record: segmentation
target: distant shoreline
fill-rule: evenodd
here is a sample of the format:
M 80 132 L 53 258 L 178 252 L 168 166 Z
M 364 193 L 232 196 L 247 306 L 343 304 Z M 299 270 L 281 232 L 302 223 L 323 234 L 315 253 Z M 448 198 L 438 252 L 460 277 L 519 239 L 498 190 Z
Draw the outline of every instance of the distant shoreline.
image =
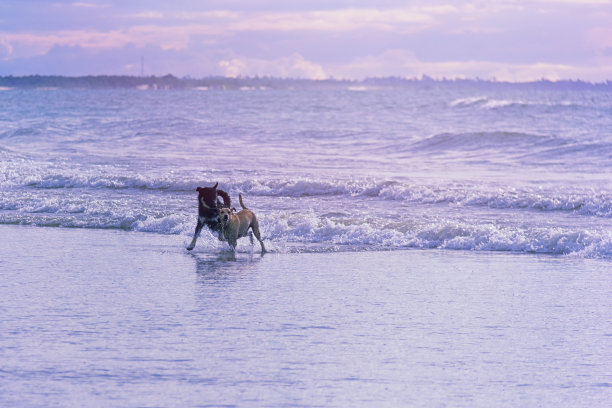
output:
M 278 89 L 282 90 L 301 89 L 342 89 L 356 91 L 399 88 L 428 89 L 439 87 L 471 88 L 475 86 L 494 89 L 506 88 L 511 89 L 533 88 L 538 89 L 577 90 L 612 90 L 612 81 L 594 83 L 578 80 L 562 80 L 558 81 L 542 80 L 530 82 L 509 82 L 475 79 L 434 79 L 426 76 L 419 78 L 384 77 L 359 80 L 327 79 L 322 80 L 264 77 L 239 77 L 235 78 L 215 76 L 196 79 L 188 77 L 179 78 L 170 74 L 163 76 L 125 76 L 117 75 L 65 76 L 43 75 L 17 76 L 0 76 L 0 90 L 25 89 L 126 89 L 153 90 L 259 90 Z

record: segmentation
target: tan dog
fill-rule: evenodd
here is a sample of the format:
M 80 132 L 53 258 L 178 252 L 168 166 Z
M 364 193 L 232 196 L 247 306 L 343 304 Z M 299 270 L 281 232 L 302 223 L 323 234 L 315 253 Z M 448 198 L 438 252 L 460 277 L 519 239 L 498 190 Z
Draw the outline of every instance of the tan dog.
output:
M 243 209 L 234 215 L 230 208 L 220 208 L 218 211 L 219 221 L 221 225 L 221 229 L 224 237 L 235 252 L 237 244 L 237 240 L 242 237 L 250 236 L 251 245 L 253 242 L 253 233 L 261 245 L 261 250 L 262 254 L 266 252 L 265 247 L 260 235 L 259 225 L 255 214 L 250 210 L 244 206 L 241 194 L 239 194 L 239 201 Z M 251 234 L 248 229 L 253 229 Z

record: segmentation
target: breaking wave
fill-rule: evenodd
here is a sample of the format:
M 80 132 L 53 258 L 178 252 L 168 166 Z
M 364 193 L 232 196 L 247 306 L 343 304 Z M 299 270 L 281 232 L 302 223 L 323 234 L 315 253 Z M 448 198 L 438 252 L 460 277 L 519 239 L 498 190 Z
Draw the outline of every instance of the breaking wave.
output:
M 264 213 L 259 214 L 262 233 L 268 248 L 278 252 L 302 252 L 319 251 L 334 252 L 348 250 L 391 250 L 412 248 L 429 249 L 444 249 L 478 251 L 500 251 L 562 255 L 590 258 L 612 258 L 612 232 L 604 228 L 538 227 L 531 226 L 499 225 L 492 223 L 472 223 L 463 221 L 439 219 L 427 222 L 409 220 L 361 219 L 363 218 L 323 216 L 312 211 L 299 214 L 281 211 L 274 214 Z M 31 213 L 26 216 L 0 212 L 0 223 L 10 224 L 73 228 L 113 229 L 183 236 L 185 244 L 190 240 L 195 224 L 195 217 L 191 214 L 147 214 L 135 212 L 120 216 L 111 212 L 95 216 L 80 212 L 42 213 L 53 209 L 47 208 L 38 213 Z M 205 248 L 224 246 L 205 228 L 199 246 Z M 249 247 L 248 240 L 240 240 L 240 247 Z
M 183 182 L 167 177 L 157 177 L 133 176 L 93 175 L 75 175 L 52 174 L 43 176 L 32 176 L 27 178 L 22 182 L 24 186 L 43 189 L 80 188 L 91 188 L 98 189 L 102 188 L 115 189 L 138 189 L 169 190 L 184 191 L 193 189 L 193 183 Z
M 601 226 L 601 220 L 612 220 L 612 194 L 607 190 L 568 185 L 510 187 L 496 184 L 454 183 L 418 183 L 394 180 L 301 178 L 295 179 L 250 178 L 242 180 L 220 180 L 220 185 L 234 198 L 240 193 L 245 194 L 259 216 L 264 236 L 270 249 L 281 252 L 302 251 L 383 250 L 414 248 L 428 248 L 556 254 L 563 254 L 581 257 L 612 257 L 612 231 Z M 68 176 L 48 175 L 5 189 L 6 194 L 0 195 L 0 224 L 33 225 L 51 227 L 111 229 L 182 236 L 186 244 L 194 230 L 196 214 L 194 182 L 182 178 L 143 176 L 117 178 L 106 175 L 80 175 Z M 208 249 L 223 246 L 209 232 L 204 232 L 201 246 Z M 550 221 L 553 212 L 559 212 L 567 223 L 529 222 L 534 215 Z M 456 214 L 485 214 L 482 209 L 493 212 L 491 216 L 480 217 L 469 222 Z M 309 205 L 325 205 L 330 202 L 338 208 L 315 212 Z M 490 221 L 500 218 L 525 220 L 498 224 Z M 287 200 L 298 205 L 292 211 L 284 207 Z M 412 209 L 404 213 L 399 208 Z M 581 216 L 581 222 L 572 221 Z
M 550 228 L 506 227 L 493 224 L 476 224 L 441 220 L 423 224 L 410 221 L 378 224 L 365 222 L 332 220 L 318 217 L 313 214 L 308 214 L 296 219 L 281 218 L 265 220 L 263 231 L 273 242 L 296 241 L 307 244 L 328 244 L 333 249 L 346 247 L 365 249 L 396 249 L 415 248 L 490 251 L 502 251 L 564 255 L 571 255 L 581 257 L 612 257 L 612 233 L 604 229 L 586 230 L 576 230 L 558 227 Z
M 383 250 L 413 248 L 427 248 L 557 254 L 585 257 L 612 257 L 612 231 L 601 226 L 601 220 L 612 220 L 612 195 L 609 191 L 570 185 L 549 187 L 524 185 L 519 187 L 465 183 L 416 183 L 370 179 L 340 180 L 303 178 L 289 181 L 278 179 L 263 178 L 220 182 L 233 198 L 240 193 L 247 195 L 260 219 L 263 234 L 270 248 L 277 251 L 308 251 Z M 111 229 L 183 236 L 186 243 L 193 232 L 196 215 L 194 184 L 183 180 L 144 178 L 109 179 L 103 178 L 82 179 L 53 177 L 5 190 L 11 193 L 0 196 L 0 224 L 11 224 L 74 228 Z M 203 248 L 216 248 L 220 245 L 210 233 L 204 232 Z M 308 206 L 329 202 L 343 210 L 316 211 Z M 293 210 L 284 209 L 285 198 L 300 204 Z M 483 207 L 493 215 L 466 220 L 472 214 L 484 214 Z M 557 211 L 566 223 L 549 222 Z M 503 218 L 517 221 L 499 223 L 489 221 Z M 534 216 L 541 217 L 545 222 L 530 221 Z M 80 190 L 78 186 L 99 187 Z M 398 208 L 412 209 L 406 213 Z
M 549 108 L 564 108 L 562 109 L 582 107 L 584 106 L 570 100 L 550 101 L 531 101 L 519 99 L 498 99 L 485 96 L 475 96 L 471 97 L 459 98 L 452 101 L 448 104 L 449 107 L 456 108 L 461 108 L 476 107 L 481 109 L 490 110 L 509 108 L 544 107 Z
M 577 215 L 606 218 L 612 218 L 612 194 L 608 189 L 585 188 L 578 186 L 529 186 L 513 187 L 509 186 L 463 183 L 437 184 L 400 182 L 393 180 L 359 179 L 340 180 L 300 178 L 294 180 L 253 178 L 248 180 L 220 181 L 220 186 L 234 197 L 240 193 L 254 197 L 336 197 L 350 199 L 375 199 L 417 205 L 442 204 L 470 207 L 486 207 L 494 209 L 511 209 L 570 212 Z M 38 207 L 48 205 L 58 210 L 75 207 L 76 211 L 82 208 L 83 203 L 49 203 L 44 194 L 53 196 L 53 190 L 86 188 L 94 192 L 98 189 L 110 189 L 117 190 L 134 189 L 147 193 L 165 192 L 178 199 L 190 200 L 198 183 L 183 179 L 146 177 L 70 176 L 52 175 L 26 181 L 11 194 L 0 196 L 0 210 L 20 209 L 29 212 L 41 212 Z M 35 189 L 43 189 L 42 196 Z M 75 192 L 76 197 L 82 193 Z
M 514 188 L 480 189 L 474 186 L 460 186 L 441 188 L 434 186 L 392 184 L 381 189 L 378 195 L 385 199 L 406 201 L 422 204 L 452 204 L 460 206 L 477 206 L 498 209 L 523 209 L 543 211 L 567 211 L 578 215 L 612 218 L 612 195 L 608 192 L 591 190 L 585 191 L 557 188 L 550 190 L 539 188 L 526 188 L 518 189 Z

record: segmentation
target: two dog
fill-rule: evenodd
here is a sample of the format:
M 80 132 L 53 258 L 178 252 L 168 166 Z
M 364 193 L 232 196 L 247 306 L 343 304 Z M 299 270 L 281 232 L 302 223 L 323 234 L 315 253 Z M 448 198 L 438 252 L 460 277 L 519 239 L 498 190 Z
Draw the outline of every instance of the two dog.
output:
M 243 205 L 242 195 L 239 195 L 239 200 L 242 210 L 234 214 L 235 209 L 231 208 L 231 200 L 229 196 L 225 191 L 217 189 L 218 183 L 211 187 L 199 187 L 195 190 L 198 192 L 198 219 L 193 238 L 187 250 L 193 249 L 204 225 L 208 226 L 210 230 L 217 233 L 219 240 L 228 242 L 234 252 L 239 238 L 249 236 L 252 245 L 254 234 L 260 244 L 262 254 L 266 252 L 264 244 L 262 240 L 257 219 L 254 213 Z M 218 199 L 219 195 L 223 199 L 223 203 Z

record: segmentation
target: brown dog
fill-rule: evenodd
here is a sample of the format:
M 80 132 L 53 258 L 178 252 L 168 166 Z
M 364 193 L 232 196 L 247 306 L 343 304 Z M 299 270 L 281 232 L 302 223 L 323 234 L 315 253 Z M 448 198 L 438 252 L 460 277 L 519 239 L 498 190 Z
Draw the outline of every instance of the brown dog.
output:
M 231 208 L 231 201 L 229 195 L 222 190 L 218 189 L 218 182 L 212 187 L 199 187 L 195 190 L 198 192 L 198 218 L 193 238 L 186 250 L 193 250 L 202 229 L 205 225 L 209 227 L 212 232 L 217 232 L 220 240 L 222 240 L 222 232 L 218 217 L 218 209 L 223 207 L 227 208 Z M 222 204 L 218 197 L 224 199 Z
M 253 236 L 254 234 L 261 246 L 261 250 L 262 254 L 266 252 L 264 244 L 261 238 L 258 221 L 254 213 L 244 206 L 241 195 L 239 193 L 239 201 L 243 209 L 234 215 L 230 208 L 222 208 L 218 209 L 219 219 L 223 236 L 235 252 L 237 244 L 237 240 L 242 237 L 250 236 L 251 244 L 253 244 Z M 248 231 L 251 229 L 252 233 Z

